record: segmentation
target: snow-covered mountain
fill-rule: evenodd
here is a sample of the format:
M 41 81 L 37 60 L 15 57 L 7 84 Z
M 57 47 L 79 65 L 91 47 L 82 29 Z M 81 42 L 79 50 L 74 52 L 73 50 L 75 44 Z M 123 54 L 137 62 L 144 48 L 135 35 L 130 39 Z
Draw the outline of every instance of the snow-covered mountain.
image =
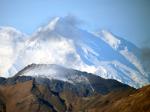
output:
M 25 40 L 24 39 L 23 47 L 16 52 L 17 55 L 11 64 L 1 73 L 5 76 L 11 76 L 28 65 L 33 63 L 40 64 L 57 64 L 69 68 L 77 69 L 78 70 L 96 74 L 104 78 L 108 78 L 115 79 L 126 84 L 136 87 L 139 87 L 148 83 L 149 83 L 148 76 L 144 70 L 141 63 L 139 58 L 141 53 L 140 49 L 131 43 L 121 38 L 114 35 L 110 32 L 104 30 L 99 34 L 95 34 L 88 31 L 82 29 L 77 25 L 75 21 L 72 21 L 72 18 L 68 17 L 61 18 L 57 17 L 50 21 L 48 25 L 43 26 Z M 14 71 L 13 73 L 9 74 L 8 70 L 9 71 Z M 5 38 L 5 34 L 0 37 Z M 12 34 L 11 38 L 15 38 Z M 0 66 L 0 71 L 2 71 L 1 68 Z
M 59 93 L 63 91 L 70 91 L 76 94 L 77 93 L 78 95 L 85 96 L 91 95 L 95 93 L 107 94 L 108 93 L 112 91 L 118 90 L 129 89 L 133 88 L 125 84 L 119 82 L 115 80 L 109 79 L 105 79 L 93 74 L 72 69 L 63 67 L 59 65 L 53 64 L 32 64 L 27 66 L 16 74 L 14 77 L 10 78 L 7 79 L 9 80 L 5 82 L 11 84 L 12 84 L 16 82 L 22 82 L 33 79 L 39 84 L 45 85 L 49 85 L 52 90 Z
M 24 47 L 24 37 L 25 37 L 27 36 L 14 28 L 10 27 L 0 27 L 0 75 L 5 76 L 9 76 L 10 74 L 14 74 L 14 72 L 17 72 L 15 68 L 14 70 L 12 65 L 15 61 L 18 56 L 19 51 Z
M 33 64 L 29 65 L 17 73 L 16 76 L 31 76 L 35 77 L 46 78 L 52 80 L 50 79 L 59 80 L 66 82 L 73 83 L 71 84 L 83 82 L 84 83 L 90 84 L 88 78 L 86 76 L 82 75 L 77 71 L 73 69 L 66 68 L 59 65 L 51 64 Z

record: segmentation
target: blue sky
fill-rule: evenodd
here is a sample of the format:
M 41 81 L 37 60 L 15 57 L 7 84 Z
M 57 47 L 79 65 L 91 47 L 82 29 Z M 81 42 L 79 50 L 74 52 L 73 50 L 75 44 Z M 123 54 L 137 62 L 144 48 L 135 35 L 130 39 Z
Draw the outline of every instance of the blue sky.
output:
M 84 28 L 91 31 L 98 31 L 101 29 L 106 29 L 111 31 L 115 34 L 128 40 L 134 43 L 139 47 L 148 46 L 150 47 L 149 43 L 150 37 L 150 0 L 0 0 L 0 26 L 12 26 L 25 33 L 30 34 L 36 30 L 39 26 L 47 23 L 52 17 L 59 16 L 65 16 L 69 14 L 73 15 L 80 19 L 84 21 Z

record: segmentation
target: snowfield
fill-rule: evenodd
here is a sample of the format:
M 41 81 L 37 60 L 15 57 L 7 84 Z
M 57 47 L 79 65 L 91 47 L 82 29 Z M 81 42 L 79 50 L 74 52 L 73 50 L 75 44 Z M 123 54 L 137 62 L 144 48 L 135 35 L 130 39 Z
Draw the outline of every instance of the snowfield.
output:
M 148 75 L 143 68 L 142 63 L 139 58 L 141 50 L 131 43 L 123 39 L 112 34 L 112 33 L 105 30 L 102 30 L 100 35 L 94 34 L 82 29 L 78 26 L 70 21 L 68 17 L 61 18 L 57 17 L 52 20 L 46 25 L 41 27 L 35 32 L 32 35 L 28 36 L 24 34 L 13 28 L 7 27 L 1 27 L 0 30 L 0 75 L 6 77 L 12 76 L 22 69 L 26 66 L 33 63 L 38 64 L 55 64 L 70 68 L 88 72 L 93 73 L 104 78 L 108 78 L 115 79 L 119 81 L 134 87 L 140 87 L 150 82 L 148 80 Z M 63 75 L 56 75 L 56 69 L 53 70 L 46 67 L 47 68 L 41 70 L 41 68 L 32 70 L 36 72 L 28 71 L 25 75 L 32 75 L 36 76 L 40 74 L 45 76 L 58 79 L 67 80 Z M 83 76 L 81 79 L 87 80 Z M 58 73 L 61 74 L 62 71 Z

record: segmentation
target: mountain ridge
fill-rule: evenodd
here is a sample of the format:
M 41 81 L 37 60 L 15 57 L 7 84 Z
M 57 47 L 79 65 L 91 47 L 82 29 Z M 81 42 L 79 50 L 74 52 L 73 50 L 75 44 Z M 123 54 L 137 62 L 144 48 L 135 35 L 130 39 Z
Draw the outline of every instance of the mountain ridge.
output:
M 86 91 L 90 92 L 87 94 L 90 94 L 94 92 L 94 91 L 99 93 L 104 94 L 108 93 L 110 91 L 121 88 L 128 88 L 128 85 L 126 85 L 115 80 L 111 79 L 104 79 L 96 75 L 90 73 L 84 72 L 79 71 L 77 70 L 66 68 L 63 67 L 58 65 L 52 64 L 44 65 L 46 64 L 33 64 L 29 65 L 15 75 L 14 78 L 21 77 L 21 76 L 28 77 L 28 76 L 31 77 L 35 78 L 35 80 L 41 84 L 45 84 L 45 79 L 49 79 L 51 81 L 47 81 L 51 87 L 52 88 L 54 88 L 57 92 L 57 87 L 56 90 L 53 86 L 53 83 L 59 83 L 60 80 L 62 82 L 60 83 L 63 89 L 65 86 L 64 82 L 71 86 L 72 84 L 80 95 L 80 89 L 84 88 L 85 86 L 85 91 Z M 69 89 L 73 87 L 65 87 Z M 79 87 L 80 85 L 81 87 L 81 88 Z M 100 90 L 98 89 L 101 88 Z
M 63 91 L 56 91 L 51 87 L 54 87 L 55 83 L 54 82 L 50 83 L 47 83 L 46 78 L 44 82 L 45 83 L 38 82 L 39 78 L 37 81 L 35 77 L 23 76 L 17 76 L 10 78 L 6 79 L 4 78 L 0 78 L 1 82 L 0 87 L 0 111 L 5 112 L 21 112 L 19 111 L 26 112 L 34 112 L 32 111 L 41 112 L 79 112 L 83 111 L 96 112 L 126 112 L 127 109 L 128 111 L 129 112 L 133 112 L 139 110 L 142 112 L 149 112 L 150 109 L 149 106 L 150 103 L 149 96 L 150 87 L 148 86 L 141 88 L 137 90 L 131 87 L 127 86 L 127 88 L 124 88 L 122 84 L 123 88 L 110 91 L 108 93 L 104 94 L 94 92 L 93 94 L 84 96 L 85 95 L 78 94 L 74 91 L 73 90 L 75 89 L 70 89 L 64 88 Z M 60 80 L 59 82 L 60 83 L 56 82 L 60 88 L 61 87 Z M 99 90 L 103 87 L 98 87 Z M 80 88 L 81 84 L 77 86 Z M 110 84 L 110 81 L 106 82 Z M 80 91 L 80 93 L 82 92 L 84 91 Z M 114 87 L 118 88 L 117 86 Z M 103 81 L 102 84 L 104 83 Z M 68 82 L 67 85 L 69 84 Z M 52 86 L 50 85 L 53 84 Z M 71 87 L 70 85 L 69 88 Z
M 65 67 L 71 68 L 96 74 L 104 78 L 109 78 L 114 79 L 129 85 L 137 88 L 149 83 L 148 77 L 148 73 L 143 69 L 143 66 L 139 58 L 140 50 L 131 43 L 107 31 L 103 31 L 102 35 L 96 35 L 80 28 L 74 22 L 73 24 L 68 16 L 63 18 L 54 18 L 54 20 L 50 21 L 49 24 L 39 28 L 40 29 L 32 34 L 32 35 L 25 39 L 25 41 L 17 43 L 22 46 L 18 51 L 14 59 L 11 63 L 6 64 L 5 68 L 1 74 L 5 74 L 3 76 L 9 77 L 15 74 L 26 66 L 33 63 L 42 64 L 57 64 L 61 65 Z M 5 58 L 10 61 L 10 56 L 6 54 Z M 6 32 L 1 32 L 2 38 L 4 33 Z M 6 43 L 3 48 L 8 47 Z M 5 39 L 0 42 L 5 43 Z M 13 38 L 13 35 L 7 34 L 10 36 Z M 6 48 L 6 53 L 7 51 L 9 55 L 9 50 L 8 52 Z

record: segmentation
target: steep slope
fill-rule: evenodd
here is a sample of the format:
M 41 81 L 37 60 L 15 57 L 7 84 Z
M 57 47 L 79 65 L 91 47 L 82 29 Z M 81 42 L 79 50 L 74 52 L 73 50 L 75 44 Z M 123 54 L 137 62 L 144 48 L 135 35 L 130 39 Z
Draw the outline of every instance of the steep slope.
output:
M 37 84 L 36 83 L 34 80 L 30 80 L 23 82 L 19 82 L 12 85 L 13 84 L 9 84 L 5 83 L 4 85 L 0 85 L 0 92 L 3 96 L 3 100 L 5 103 L 5 107 L 2 103 L 1 106 L 1 107 L 5 110 L 0 112 L 6 112 L 4 111 L 10 112 L 34 112 L 32 111 L 39 112 L 66 112 L 66 106 L 64 100 L 60 98 L 58 94 L 52 91 L 46 86 L 44 86 Z
M 47 83 L 45 81 L 46 78 L 50 80 L 51 81 L 47 81 L 52 89 L 53 88 L 55 89 L 53 90 L 59 92 L 65 89 L 69 90 L 72 89 L 71 91 L 81 95 L 81 96 L 85 96 L 93 94 L 95 92 L 103 94 L 106 94 L 112 91 L 117 90 L 124 89 L 128 89 L 132 87 L 130 87 L 117 81 L 110 79 L 104 79 L 96 75 L 84 72 L 78 71 L 73 69 L 65 68 L 61 66 L 52 64 L 32 64 L 26 67 L 15 75 L 16 77 L 19 76 L 30 76 L 35 78 L 38 83 L 43 84 Z
M 95 96 L 95 94 L 101 96 L 109 94 L 113 92 L 121 91 L 127 93 L 127 91 L 130 93 L 136 89 L 120 83 L 114 80 L 103 79 L 95 75 L 73 70 L 74 69 L 67 69 L 63 67 L 56 65 L 37 65 L 33 64 L 28 66 L 13 77 L 11 78 L 6 79 L 4 78 L 0 78 L 0 109 L 4 112 L 34 112 L 32 111 L 41 112 L 67 112 L 65 111 L 72 112 L 76 112 L 82 108 L 78 107 L 81 102 L 77 102 L 82 100 L 82 98 L 90 97 Z M 63 75 L 68 80 L 62 80 L 61 78 L 56 80 L 55 77 L 51 78 L 52 77 L 47 77 L 48 75 L 44 73 L 46 77 L 43 76 L 41 71 L 39 74 L 35 72 L 35 68 L 39 68 L 39 67 L 45 70 L 46 68 L 44 67 L 48 67 L 50 69 L 48 73 L 50 76 L 50 72 L 53 69 L 59 68 L 60 72 L 58 73 L 65 71 Z M 79 80 L 77 79 L 83 76 L 89 81 L 88 85 L 84 80 L 78 81 L 74 81 L 68 77 L 67 76 L 67 75 L 71 77 L 72 76 L 76 76 L 80 75 L 80 77 L 75 77 L 77 78 L 73 80 Z M 32 73 L 37 74 L 36 76 L 24 76 L 33 69 Z M 91 88 L 92 85 L 92 90 Z
M 143 68 L 142 63 L 139 59 L 140 54 L 141 50 L 131 43 L 109 32 L 104 30 L 98 35 L 82 29 L 77 25 L 75 21 L 73 22 L 71 17 L 67 16 L 62 18 L 57 17 L 50 21 L 49 24 L 41 27 L 35 32 L 25 41 L 24 40 L 23 46 L 19 52 L 16 52 L 17 56 L 14 60 L 10 60 L 12 61 L 10 65 L 6 67 L 4 75 L 7 76 L 11 76 L 22 69 L 26 66 L 33 63 L 40 64 L 57 64 L 61 65 L 65 67 L 71 68 L 96 74 L 104 78 L 109 79 L 114 79 L 129 85 L 137 88 L 141 86 L 149 83 L 148 75 Z M 5 38 L 4 34 L 1 36 Z M 20 42 L 15 42 L 18 43 Z
M 149 112 L 150 110 L 150 85 L 145 87 L 144 87 L 140 89 L 135 93 L 131 95 L 130 96 L 119 100 L 113 104 L 111 108 L 110 108 L 108 112 L 118 112 L 116 111 L 120 112 L 118 111 L 125 112 L 138 112 L 136 111 L 145 112 Z
M 108 94 L 104 96 L 99 95 L 91 96 L 93 97 L 83 98 L 79 99 L 78 103 L 77 104 L 79 105 L 75 105 L 75 107 L 73 108 L 77 109 L 76 112 L 82 111 L 95 112 L 149 112 L 150 110 L 150 106 L 149 108 L 150 102 L 150 86 L 146 86 L 136 91 L 130 90 L 120 91 L 116 91 Z
M 85 111 L 86 112 L 86 111 L 91 112 L 107 112 L 111 106 L 115 102 L 122 98 L 126 97 L 131 94 L 135 92 L 136 91 L 132 89 L 124 90 L 126 89 L 122 89 L 122 90 L 110 92 L 110 93 L 106 95 L 102 95 L 96 94 L 92 96 L 88 97 L 77 98 L 72 101 L 76 101 L 75 102 L 73 102 L 73 104 L 70 102 L 72 105 L 72 111 L 75 112 Z
M 46 81 L 50 79 L 45 79 L 44 78 L 45 82 L 44 84 L 40 82 L 35 78 L 27 76 L 15 76 L 17 77 L 7 78 L 9 79 L 0 78 L 1 79 L 0 90 L 0 108 L 1 112 L 34 112 L 32 111 L 41 112 L 138 112 L 136 111 L 145 112 L 149 112 L 150 110 L 149 106 L 150 104 L 150 86 L 147 86 L 140 89 L 136 90 L 130 87 L 123 88 L 117 89 L 111 91 L 106 94 L 100 94 L 96 92 L 89 96 L 81 96 L 72 90 L 65 88 L 64 87 L 62 91 L 53 91 L 54 89 L 49 85 L 53 84 L 52 86 L 54 87 L 54 81 L 53 83 L 49 83 Z M 68 85 L 70 83 L 64 82 Z M 56 85 L 60 87 L 63 85 Z M 76 86 L 74 85 L 73 85 L 69 87 Z M 79 84 L 78 87 L 80 87 Z M 101 88 L 100 86 L 99 89 Z
M 43 63 L 50 64 L 52 63 L 59 64 L 66 67 L 73 68 L 78 70 L 85 71 L 96 74 L 104 78 L 108 78 L 115 79 L 126 84 L 136 87 L 138 87 L 144 84 L 148 83 L 147 75 L 144 71 L 140 62 L 138 58 L 140 54 L 140 50 L 135 46 L 131 43 L 121 38 L 114 36 L 113 34 L 106 31 L 103 31 L 101 36 L 98 36 L 86 31 L 79 28 L 75 25 L 71 24 L 69 18 L 56 18 L 50 22 L 47 26 L 41 27 L 38 31 L 34 33 L 30 40 L 26 42 L 26 46 L 18 58 L 17 64 L 22 66 L 15 65 L 13 66 L 17 66 L 17 69 L 20 69 L 25 66 L 32 63 Z M 32 55 L 32 57 L 29 57 L 28 54 Z M 116 40 L 112 42 L 109 40 Z
M 150 85 L 137 90 L 131 87 L 114 80 L 110 79 L 104 79 L 92 74 L 62 67 L 58 65 L 33 64 L 26 67 L 13 77 L 5 79 L 1 77 L 0 80 L 0 108 L 2 112 L 31 112 L 35 111 L 38 112 L 79 112 L 87 112 L 85 111 L 92 112 L 138 112 L 136 111 L 145 112 L 149 112 L 150 108 L 149 109 L 150 101 Z M 61 78 L 62 75 L 64 79 Z

